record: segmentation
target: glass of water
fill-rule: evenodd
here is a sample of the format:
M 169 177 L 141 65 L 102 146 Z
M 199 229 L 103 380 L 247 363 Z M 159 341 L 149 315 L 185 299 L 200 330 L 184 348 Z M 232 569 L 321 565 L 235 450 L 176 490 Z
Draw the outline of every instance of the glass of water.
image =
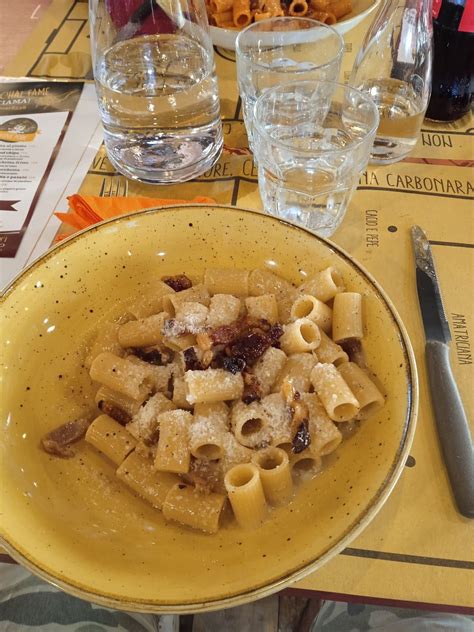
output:
M 236 40 L 236 59 L 239 90 L 242 101 L 244 119 L 249 140 L 249 146 L 253 149 L 253 134 L 252 127 L 253 109 L 258 96 L 265 90 L 270 87 L 298 80 L 315 80 L 338 81 L 344 46 L 343 39 L 334 28 L 311 19 L 290 17 L 280 17 L 256 22 L 240 32 Z
M 204 0 L 143 0 L 137 3 L 120 0 L 90 0 L 89 5 L 94 75 L 104 131 L 105 146 L 111 163 L 119 172 L 128 177 L 149 183 L 164 184 L 186 181 L 208 170 L 219 157 L 223 143 L 218 92 L 213 53 Z
M 360 175 L 367 165 L 379 120 L 378 109 L 368 95 L 347 86 L 330 82 L 298 81 L 268 89 L 258 99 L 254 107 L 253 138 L 258 167 L 259 188 L 266 213 L 297 223 L 325 237 L 332 235 L 343 219 L 347 206 L 358 183 Z

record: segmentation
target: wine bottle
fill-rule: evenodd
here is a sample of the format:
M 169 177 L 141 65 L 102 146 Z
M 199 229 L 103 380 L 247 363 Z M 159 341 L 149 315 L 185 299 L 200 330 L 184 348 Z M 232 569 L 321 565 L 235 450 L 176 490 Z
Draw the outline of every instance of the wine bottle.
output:
M 430 119 L 441 121 L 450 121 L 458 119 L 468 112 L 471 107 L 474 75 L 474 0 L 434 0 L 433 7 L 434 58 L 432 74 L 432 88 L 431 97 L 426 115 Z

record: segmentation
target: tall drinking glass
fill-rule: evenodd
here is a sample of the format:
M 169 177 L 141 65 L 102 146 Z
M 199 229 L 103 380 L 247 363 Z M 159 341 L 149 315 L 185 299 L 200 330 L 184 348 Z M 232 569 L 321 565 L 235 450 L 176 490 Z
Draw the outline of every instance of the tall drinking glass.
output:
M 338 81 L 344 46 L 343 39 L 334 28 L 311 19 L 290 17 L 279 17 L 253 23 L 239 33 L 236 40 L 236 58 L 238 83 L 243 109 L 243 114 L 249 141 L 249 147 L 253 148 L 253 136 L 252 125 L 254 104 L 263 91 L 270 87 L 298 80 L 315 80 Z
M 254 144 L 257 158 L 259 187 L 266 213 L 295 222 L 323 236 L 330 236 L 342 221 L 349 201 L 358 184 L 360 175 L 367 165 L 379 120 L 377 108 L 368 95 L 344 85 L 327 82 L 300 81 L 268 89 L 257 100 L 254 111 Z
M 164 184 L 188 180 L 208 170 L 217 159 L 222 149 L 222 134 L 218 93 L 213 54 L 204 0 L 89 0 L 94 76 L 104 131 L 105 145 L 110 161 L 119 172 L 130 178 L 157 184 Z

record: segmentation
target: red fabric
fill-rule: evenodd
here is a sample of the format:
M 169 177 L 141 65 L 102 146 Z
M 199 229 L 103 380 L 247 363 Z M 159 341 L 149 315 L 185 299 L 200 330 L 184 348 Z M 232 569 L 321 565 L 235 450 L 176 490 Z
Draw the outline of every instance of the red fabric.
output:
M 148 35 L 160 33 L 173 33 L 175 29 L 173 22 L 169 19 L 165 12 L 152 0 L 106 0 L 107 9 L 116 27 L 120 28 L 126 25 L 135 11 L 145 3 L 150 3 L 151 9 L 151 14 L 143 20 L 139 29 L 137 30 L 136 35 Z

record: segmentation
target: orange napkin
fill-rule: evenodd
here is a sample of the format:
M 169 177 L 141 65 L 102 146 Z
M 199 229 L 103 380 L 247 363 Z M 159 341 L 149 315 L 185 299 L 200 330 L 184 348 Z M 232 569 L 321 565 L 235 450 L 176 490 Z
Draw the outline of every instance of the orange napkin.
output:
M 202 196 L 197 196 L 191 200 L 142 197 L 110 197 L 88 196 L 76 194 L 67 197 L 70 211 L 67 213 L 56 212 L 54 213 L 61 221 L 77 230 L 81 230 L 100 221 L 128 213 L 158 206 L 198 203 L 203 204 L 216 204 L 215 200 L 211 198 Z M 68 235 L 62 235 L 58 238 L 63 238 Z

